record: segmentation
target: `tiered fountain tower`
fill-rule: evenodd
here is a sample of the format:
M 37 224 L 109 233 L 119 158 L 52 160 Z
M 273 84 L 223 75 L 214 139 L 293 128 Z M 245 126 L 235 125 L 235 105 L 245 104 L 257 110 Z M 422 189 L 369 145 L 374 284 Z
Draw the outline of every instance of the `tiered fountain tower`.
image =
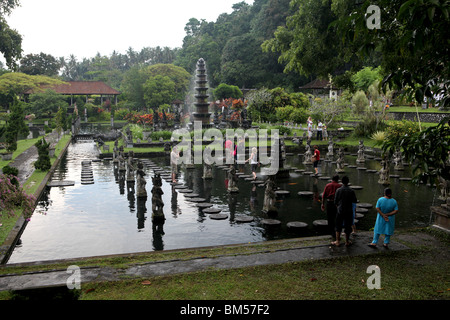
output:
M 196 101 L 194 104 L 195 108 L 195 112 L 193 113 L 194 121 L 201 121 L 203 128 L 207 128 L 211 126 L 210 121 L 210 116 L 211 114 L 208 109 L 209 105 L 208 98 L 209 96 L 207 92 L 209 88 L 207 86 L 207 80 L 206 67 L 204 59 L 200 58 L 197 62 L 196 69 L 196 76 L 195 97 Z

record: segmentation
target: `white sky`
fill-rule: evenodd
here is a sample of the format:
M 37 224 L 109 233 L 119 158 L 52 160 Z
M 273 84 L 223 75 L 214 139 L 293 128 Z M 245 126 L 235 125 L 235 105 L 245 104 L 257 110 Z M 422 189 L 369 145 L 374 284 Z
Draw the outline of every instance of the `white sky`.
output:
M 185 34 L 184 27 L 190 18 L 204 19 L 209 22 L 215 22 L 220 13 L 231 13 L 233 4 L 241 2 L 241 0 L 92 0 L 20 0 L 21 6 L 13 10 L 10 16 L 5 17 L 11 29 L 16 29 L 22 36 L 22 43 L 23 55 L 44 53 L 49 54 L 57 58 L 62 56 L 67 58 L 73 53 L 79 62 L 83 57 L 88 58 L 94 57 L 98 53 L 108 56 L 115 50 L 123 55 L 130 46 L 137 52 L 144 47 L 166 46 L 172 48 L 181 47 Z M 244 0 L 249 4 L 253 4 L 253 0 Z M 0 53 L 0 58 L 4 62 L 3 57 Z

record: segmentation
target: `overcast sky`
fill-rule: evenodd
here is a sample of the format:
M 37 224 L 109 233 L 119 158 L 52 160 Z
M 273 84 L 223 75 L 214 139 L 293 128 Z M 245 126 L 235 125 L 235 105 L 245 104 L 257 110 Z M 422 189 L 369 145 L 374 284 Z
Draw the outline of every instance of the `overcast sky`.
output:
M 45 53 L 57 57 L 68 57 L 73 53 L 78 60 L 94 57 L 97 53 L 108 56 L 115 50 L 119 53 L 124 53 L 131 46 L 135 51 L 139 51 L 144 47 L 166 46 L 172 48 L 181 47 L 185 34 L 184 27 L 190 18 L 204 19 L 209 22 L 215 22 L 220 13 L 231 13 L 233 4 L 241 2 L 242 0 L 80 0 L 73 1 L 64 0 L 20 0 L 21 6 L 15 9 L 6 19 L 10 27 L 17 30 L 23 37 L 22 45 L 23 55 Z M 253 4 L 253 0 L 244 0 L 249 4 Z

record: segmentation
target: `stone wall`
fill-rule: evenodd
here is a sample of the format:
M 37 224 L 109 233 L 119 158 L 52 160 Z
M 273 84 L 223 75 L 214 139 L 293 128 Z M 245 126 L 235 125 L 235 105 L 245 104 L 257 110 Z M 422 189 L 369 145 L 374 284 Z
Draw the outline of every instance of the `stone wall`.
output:
M 421 122 L 439 123 L 445 116 L 450 116 L 450 113 L 425 113 L 421 112 L 423 113 L 418 113 Z M 388 114 L 391 119 L 396 120 L 401 120 L 416 121 L 417 116 L 417 112 L 389 112 Z

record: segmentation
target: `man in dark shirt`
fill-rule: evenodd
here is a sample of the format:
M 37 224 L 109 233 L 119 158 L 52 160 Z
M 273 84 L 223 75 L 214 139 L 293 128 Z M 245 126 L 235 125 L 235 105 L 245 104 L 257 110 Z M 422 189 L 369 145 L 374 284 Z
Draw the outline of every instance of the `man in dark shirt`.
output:
M 336 190 L 342 186 L 339 182 L 339 177 L 340 176 L 336 175 L 332 177 L 332 181 L 326 185 L 322 194 L 322 203 L 321 208 L 324 212 L 326 207 L 327 218 L 328 224 L 328 229 L 334 241 L 336 238 L 335 221 L 337 212 L 337 208 L 334 202 L 335 194 Z
M 346 242 L 346 247 L 352 244 L 349 238 L 352 231 L 353 219 L 353 203 L 357 202 L 356 194 L 355 194 L 354 190 L 348 187 L 349 179 L 346 175 L 342 179 L 343 186 L 336 190 L 334 203 L 337 207 L 336 224 L 336 241 L 332 242 L 333 245 L 339 246 L 340 242 L 340 236 L 342 231 L 342 227 L 344 227 Z

